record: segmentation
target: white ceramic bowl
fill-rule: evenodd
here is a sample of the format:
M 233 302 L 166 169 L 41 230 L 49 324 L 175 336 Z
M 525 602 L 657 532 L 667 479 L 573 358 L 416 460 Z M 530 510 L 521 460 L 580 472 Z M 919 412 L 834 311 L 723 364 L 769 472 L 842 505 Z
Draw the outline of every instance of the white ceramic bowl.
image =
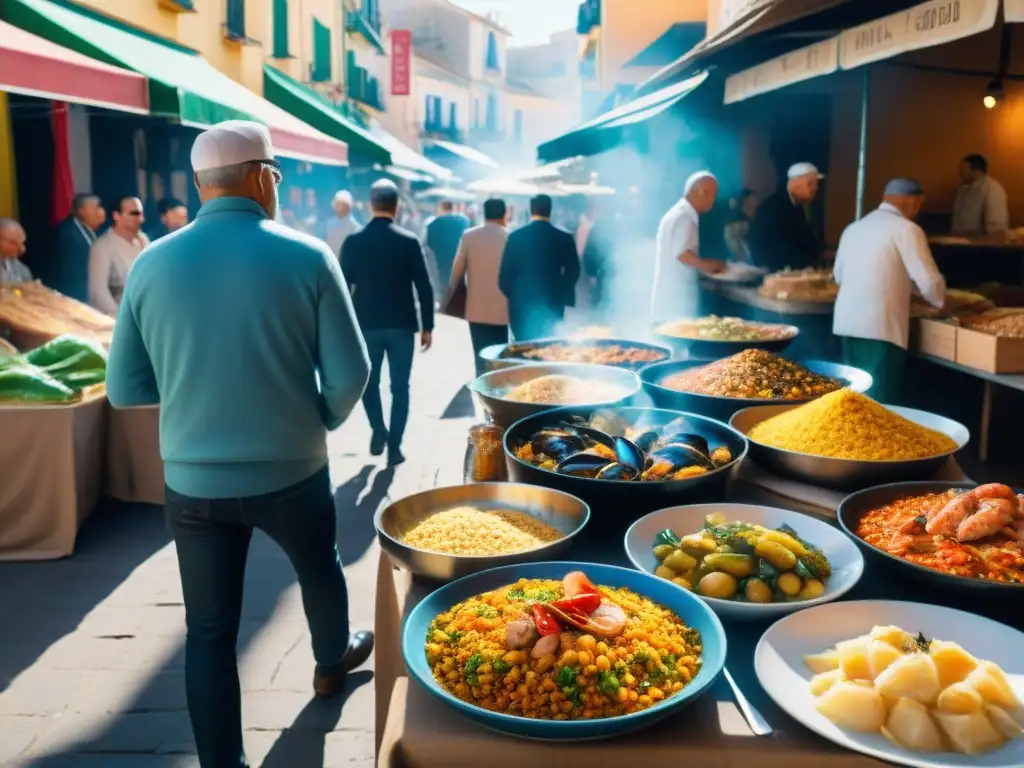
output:
M 812 600 L 758 604 L 700 596 L 721 618 L 736 620 L 771 620 L 796 611 L 836 600 L 855 586 L 863 574 L 864 560 L 859 548 L 839 529 L 802 513 L 764 506 L 727 503 L 712 503 L 673 507 L 655 511 L 637 520 L 627 531 L 624 542 L 627 556 L 637 569 L 653 574 L 658 564 L 653 553 L 654 539 L 662 530 L 671 529 L 679 537 L 702 530 L 706 516 L 717 512 L 729 522 L 743 522 L 775 528 L 785 524 L 794 529 L 801 538 L 823 550 L 832 567 L 832 575 L 826 582 L 823 596 Z

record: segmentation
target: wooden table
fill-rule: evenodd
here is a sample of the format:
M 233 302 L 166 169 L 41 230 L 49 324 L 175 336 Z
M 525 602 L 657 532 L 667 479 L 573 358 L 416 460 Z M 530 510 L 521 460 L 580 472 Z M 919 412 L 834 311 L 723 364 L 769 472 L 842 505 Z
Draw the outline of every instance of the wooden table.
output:
M 402 616 L 437 586 L 395 568 L 382 552 L 378 572 L 376 619 L 375 685 L 377 700 L 376 722 L 378 763 L 382 768 L 474 767 L 571 766 L 689 765 L 699 768 L 777 768 L 875 768 L 885 763 L 841 749 L 795 722 L 773 703 L 756 680 L 753 668 L 753 649 L 770 622 L 725 622 L 728 638 L 728 668 L 744 693 L 776 732 L 770 737 L 756 737 L 747 725 L 725 680 L 720 678 L 708 692 L 690 706 L 647 730 L 606 741 L 562 744 L 518 740 L 483 729 L 440 704 L 406 675 L 400 647 Z M 729 488 L 729 499 L 800 509 L 830 520 L 843 493 L 810 488 L 802 501 L 781 495 L 790 486 L 778 486 L 773 493 L 752 482 L 753 475 L 741 473 Z M 847 599 L 910 599 L 966 608 L 965 602 L 943 594 L 924 593 L 871 568 Z M 576 544 L 565 559 L 627 565 L 620 540 Z M 1008 606 L 971 601 L 969 609 L 1011 624 Z M 963 473 L 953 461 L 941 473 L 948 479 L 963 479 Z
M 973 368 L 945 359 L 919 352 L 912 352 L 916 356 L 931 363 L 981 379 L 983 384 L 981 410 L 979 426 L 978 445 L 979 461 L 984 462 L 988 460 L 988 443 L 991 421 L 992 399 L 992 389 L 995 384 L 1024 392 L 1024 374 L 996 374 Z

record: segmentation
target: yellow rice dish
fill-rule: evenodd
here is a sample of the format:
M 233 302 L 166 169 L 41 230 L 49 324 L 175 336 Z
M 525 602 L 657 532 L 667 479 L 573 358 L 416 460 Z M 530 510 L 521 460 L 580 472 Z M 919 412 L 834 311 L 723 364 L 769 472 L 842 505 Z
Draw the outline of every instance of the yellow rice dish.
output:
M 555 541 L 564 535 L 558 530 L 523 512 L 508 510 L 485 510 L 467 506 L 442 511 L 425 518 L 405 532 L 400 541 L 411 547 L 446 554 L 470 556 L 504 555 L 535 549 Z
M 609 382 L 590 380 L 565 375 L 553 374 L 539 377 L 514 387 L 503 398 L 509 401 L 527 403 L 558 405 L 581 405 L 602 402 L 610 402 L 624 398 L 627 393 L 623 388 Z
M 854 460 L 879 461 L 903 461 L 927 458 L 951 452 L 957 448 L 956 442 L 947 435 L 917 424 L 891 411 L 865 395 L 844 388 L 757 424 L 747 434 L 755 442 L 786 450 L 820 456 Z
M 494 712 L 545 720 L 574 720 L 613 717 L 647 709 L 681 691 L 699 672 L 702 650 L 699 632 L 686 626 L 674 613 L 624 588 L 594 587 L 582 572 L 569 573 L 564 580 L 524 580 L 465 600 L 436 617 L 427 633 L 425 652 L 434 677 L 443 688 L 460 699 Z M 578 603 L 586 610 L 573 610 Z

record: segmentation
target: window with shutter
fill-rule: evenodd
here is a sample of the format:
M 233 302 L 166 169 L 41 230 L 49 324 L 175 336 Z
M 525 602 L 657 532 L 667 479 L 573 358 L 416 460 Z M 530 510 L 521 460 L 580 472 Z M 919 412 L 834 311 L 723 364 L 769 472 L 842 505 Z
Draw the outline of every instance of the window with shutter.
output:
M 457 102 L 452 102 L 449 106 L 449 127 L 453 133 L 457 131 L 458 127 L 457 122 Z
M 277 58 L 290 58 L 289 45 L 288 0 L 273 0 L 273 34 L 272 57 Z
M 500 65 L 498 47 L 496 35 L 493 31 L 489 31 L 487 40 L 486 63 L 487 69 L 494 71 L 500 71 Z
M 246 40 L 245 25 L 245 0 L 227 0 L 226 7 L 225 33 L 228 38 L 234 40 Z
M 310 79 L 315 82 L 329 82 L 332 76 L 331 55 L 332 42 L 331 29 L 313 17 L 313 58 L 310 75 Z
M 498 128 L 498 106 L 496 94 L 490 93 L 487 96 L 486 119 L 486 127 L 488 131 L 496 131 Z

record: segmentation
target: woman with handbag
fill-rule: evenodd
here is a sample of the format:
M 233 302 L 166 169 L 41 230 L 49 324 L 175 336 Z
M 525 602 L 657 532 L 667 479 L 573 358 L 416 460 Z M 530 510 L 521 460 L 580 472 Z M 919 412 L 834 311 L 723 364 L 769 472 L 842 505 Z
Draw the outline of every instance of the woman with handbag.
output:
M 484 223 L 465 232 L 459 244 L 442 312 L 468 321 L 474 355 L 476 375 L 484 374 L 485 368 L 479 354 L 486 346 L 508 343 L 508 302 L 498 287 L 498 276 L 502 257 L 508 234 L 505 224 L 507 207 L 502 199 L 488 199 L 483 205 Z

